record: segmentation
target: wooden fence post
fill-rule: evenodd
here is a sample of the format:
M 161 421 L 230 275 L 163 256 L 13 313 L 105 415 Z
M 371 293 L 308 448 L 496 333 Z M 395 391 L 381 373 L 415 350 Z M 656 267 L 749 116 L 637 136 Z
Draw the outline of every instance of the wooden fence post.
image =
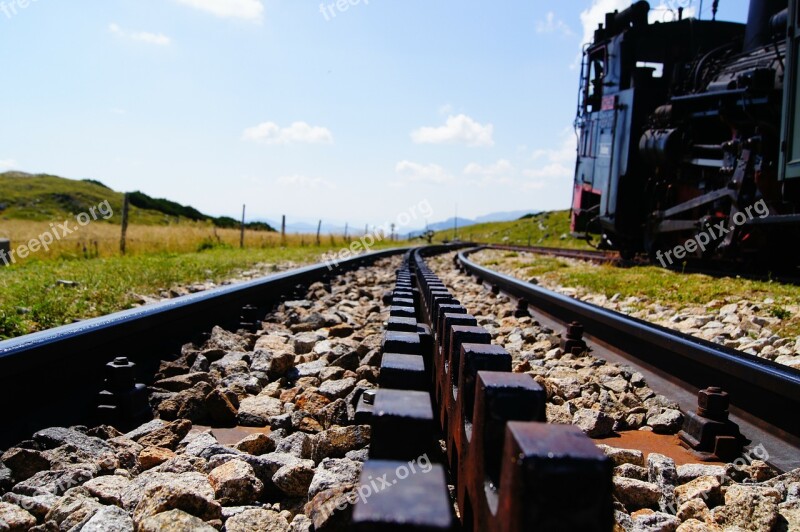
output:
M 129 208 L 129 194 L 125 192 L 123 201 L 122 212 L 121 231 L 120 250 L 122 255 L 126 255 L 126 239 L 128 226 Z
M 243 205 L 242 214 L 241 228 L 240 237 L 240 248 L 242 249 L 244 248 L 245 226 L 245 219 L 246 205 Z
M 10 240 L 6 239 L 0 239 L 0 266 L 8 266 L 12 260 L 10 256 L 11 246 Z

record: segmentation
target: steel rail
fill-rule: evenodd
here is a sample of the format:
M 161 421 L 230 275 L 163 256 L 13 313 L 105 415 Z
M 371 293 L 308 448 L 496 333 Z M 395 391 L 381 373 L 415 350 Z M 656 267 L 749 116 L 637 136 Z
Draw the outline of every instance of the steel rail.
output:
M 669 271 L 678 272 L 686 274 L 700 274 L 718 278 L 730 277 L 765 282 L 773 282 L 790 285 L 800 285 L 800 276 L 795 272 L 783 269 L 777 272 L 761 273 L 754 272 L 755 266 L 744 266 L 733 263 L 720 262 L 716 263 L 705 263 L 695 260 L 688 261 L 665 269 Z M 568 248 L 557 248 L 538 246 L 506 245 L 474 243 L 488 249 L 523 252 L 539 255 L 547 255 L 586 261 L 598 264 L 608 264 L 622 267 L 641 266 L 648 266 L 659 267 L 658 263 L 648 260 L 644 255 L 640 254 L 629 260 L 622 259 L 616 251 L 584 250 Z
M 541 246 L 533 246 L 488 244 L 484 246 L 490 249 L 525 252 L 542 255 L 546 255 L 583 260 L 599 263 L 615 263 L 621 260 L 618 253 L 614 252 L 595 250 L 587 250 L 567 248 L 557 248 Z
M 332 263 L 320 263 L 250 281 L 214 289 L 100 317 L 0 342 L 0 448 L 29 437 L 32 432 L 48 426 L 66 426 L 91 422 L 91 414 L 102 382 L 104 365 L 119 356 L 125 356 L 137 364 L 140 382 L 150 383 L 161 361 L 174 357 L 185 343 L 202 338 L 201 334 L 217 326 L 237 328 L 243 305 L 254 305 L 265 314 L 269 308 L 302 287 L 372 263 L 379 259 L 408 252 L 408 248 L 395 248 L 366 254 Z
M 479 265 L 468 259 L 470 254 L 484 248 L 480 247 L 458 253 L 458 260 L 466 270 L 514 297 L 525 299 L 532 306 L 561 323 L 580 322 L 588 335 L 599 341 L 625 351 L 632 356 L 699 389 L 711 386 L 721 386 L 729 392 L 734 405 L 747 414 L 795 437 L 800 437 L 800 418 L 795 414 L 800 406 L 800 371 L 744 353 L 562 295 L 494 271 Z

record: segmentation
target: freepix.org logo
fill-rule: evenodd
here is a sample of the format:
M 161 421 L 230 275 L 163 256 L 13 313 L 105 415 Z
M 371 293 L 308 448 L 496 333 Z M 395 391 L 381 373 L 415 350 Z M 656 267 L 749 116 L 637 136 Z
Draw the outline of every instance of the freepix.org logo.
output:
M 100 218 L 107 220 L 113 216 L 113 210 L 107 199 L 96 206 L 89 207 L 88 212 L 82 212 L 75 216 L 74 220 L 66 220 L 62 223 L 50 223 L 50 229 L 25 243 L 13 249 L 6 254 L 6 250 L 0 250 L 0 259 L 6 266 L 16 263 L 17 259 L 25 259 L 31 254 L 42 250 L 49 251 L 49 246 L 86 226 Z
M 709 244 L 725 237 L 742 225 L 755 218 L 755 214 L 762 219 L 769 215 L 769 208 L 762 199 L 742 211 L 736 212 L 731 218 L 731 225 L 727 225 L 725 220 L 710 226 L 690 239 L 665 252 L 658 250 L 655 257 L 664 268 L 673 264 L 675 260 L 682 260 L 690 254 L 700 251 L 705 252 Z
M 335 19 L 338 15 L 347 12 L 350 8 L 360 4 L 369 5 L 369 0 L 337 0 L 333 2 L 324 2 L 320 4 L 320 12 L 327 22 L 328 21 Z
M 2 0 L 0 3 L 0 10 L 9 20 L 15 16 L 21 11 L 26 9 L 32 4 L 37 2 L 39 0 Z

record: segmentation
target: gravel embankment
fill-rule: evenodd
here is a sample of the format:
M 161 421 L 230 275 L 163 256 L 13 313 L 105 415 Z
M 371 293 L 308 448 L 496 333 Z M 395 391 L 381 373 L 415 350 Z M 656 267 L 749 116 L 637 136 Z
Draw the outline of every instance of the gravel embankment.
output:
M 547 289 L 669 328 L 795 368 L 800 369 L 800 338 L 785 338 L 774 333 L 773 329 L 781 320 L 766 313 L 774 302 L 769 298 L 762 300 L 750 300 L 744 295 L 733 302 L 716 300 L 710 301 L 702 306 L 679 306 L 666 304 L 643 297 L 633 297 L 621 298 L 618 293 L 609 297 L 603 294 L 592 293 L 580 287 L 563 286 L 540 276 L 534 276 L 538 285 Z M 514 267 L 511 262 L 528 259 L 535 259 L 536 255 L 520 252 L 518 257 L 510 258 L 504 257 L 505 252 L 494 250 L 484 250 L 471 256 L 477 262 L 482 264 L 491 263 L 490 269 L 527 281 L 531 280 L 531 276 L 526 276 L 525 269 Z M 789 305 L 784 309 L 794 315 L 800 314 L 800 305 Z M 560 258 L 564 263 L 585 265 L 585 262 L 572 259 Z

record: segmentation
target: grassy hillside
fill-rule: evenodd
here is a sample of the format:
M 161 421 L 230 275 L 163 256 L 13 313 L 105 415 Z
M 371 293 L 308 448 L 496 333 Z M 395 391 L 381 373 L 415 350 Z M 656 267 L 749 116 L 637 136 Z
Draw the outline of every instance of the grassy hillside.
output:
M 512 245 L 525 245 L 585 249 L 590 249 L 584 241 L 576 240 L 569 235 L 570 231 L 569 210 L 547 212 L 508 222 L 498 222 L 479 224 L 459 229 L 459 239 L 484 243 Z M 437 232 L 434 241 L 453 240 L 453 230 Z
M 0 175 L 0 220 L 61 221 L 82 212 L 107 200 L 116 214 L 121 213 L 123 194 L 115 191 L 96 181 L 84 181 L 72 180 L 50 175 L 32 175 L 19 172 L 7 172 Z M 157 224 L 170 222 L 163 213 L 132 207 L 130 213 L 130 222 L 138 224 Z
M 123 194 L 115 191 L 96 180 L 74 180 L 46 174 L 35 175 L 18 172 L 0 173 L 0 221 L 19 220 L 53 222 L 69 218 L 107 201 L 116 216 L 105 222 L 119 224 L 123 201 Z M 191 207 L 185 206 L 169 200 L 154 198 L 136 190 L 130 194 L 129 223 L 136 225 L 169 225 L 185 222 L 195 222 L 223 228 L 238 228 L 238 222 L 228 217 L 215 218 L 204 214 Z M 274 230 L 265 223 L 248 224 L 248 228 L 254 230 Z

